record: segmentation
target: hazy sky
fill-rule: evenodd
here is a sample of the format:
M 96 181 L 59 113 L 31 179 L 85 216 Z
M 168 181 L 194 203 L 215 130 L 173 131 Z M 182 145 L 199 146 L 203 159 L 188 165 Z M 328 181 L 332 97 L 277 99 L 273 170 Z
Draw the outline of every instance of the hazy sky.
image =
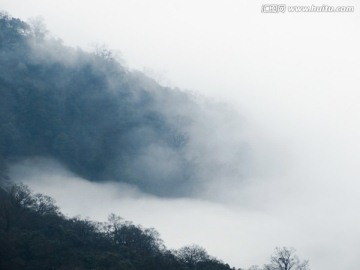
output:
M 360 247 L 360 217 L 358 213 L 360 186 L 360 110 L 359 106 L 360 98 L 360 19 L 357 1 L 285 1 L 289 5 L 355 5 L 355 13 L 305 13 L 265 14 L 260 12 L 264 1 L 224 0 L 220 1 L 156 0 L 150 1 L 76 0 L 0 0 L 0 8 L 21 19 L 41 16 L 52 34 L 62 39 L 66 45 L 91 49 L 94 44 L 107 44 L 109 48 L 117 50 L 130 68 L 142 70 L 163 84 L 191 90 L 213 99 L 230 103 L 248 124 L 255 158 L 259 161 L 253 178 L 240 185 L 217 184 L 208 190 L 211 201 L 188 199 L 166 200 L 144 195 L 130 187 L 91 184 L 68 173 L 58 165 L 48 161 L 36 160 L 13 168 L 13 175 L 19 179 L 25 174 L 35 176 L 30 182 L 34 189 L 48 193 L 55 197 L 66 213 L 73 214 L 81 213 L 97 219 L 105 219 L 109 212 L 115 212 L 137 223 L 157 227 L 170 249 L 194 242 L 204 246 L 210 253 L 238 267 L 265 263 L 275 246 L 294 246 L 301 257 L 308 258 L 313 269 L 323 270 L 356 269 L 359 264 L 358 251 Z M 79 188 L 83 191 L 79 200 Z

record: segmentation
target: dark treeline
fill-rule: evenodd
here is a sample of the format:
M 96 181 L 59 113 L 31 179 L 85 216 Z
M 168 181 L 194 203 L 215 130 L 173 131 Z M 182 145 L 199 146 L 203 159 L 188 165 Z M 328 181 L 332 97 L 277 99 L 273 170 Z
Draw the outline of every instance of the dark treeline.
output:
M 0 269 L 8 270 L 75 269 L 80 269 L 159 270 L 195 269 L 200 270 L 232 270 L 228 265 L 208 255 L 204 249 L 196 245 L 188 246 L 175 251 L 167 250 L 155 229 L 146 229 L 128 222 L 113 214 L 109 216 L 108 222 L 104 223 L 95 222 L 78 218 L 67 218 L 61 214 L 58 208 L 50 197 L 39 194 L 33 194 L 26 185 L 12 185 L 5 189 L 0 188 Z
M 204 248 L 196 245 L 186 246 L 177 250 L 168 250 L 155 229 L 146 229 L 125 220 L 114 214 L 109 215 L 108 222 L 95 222 L 77 217 L 67 218 L 61 213 L 51 197 L 40 194 L 34 194 L 27 186 L 20 184 L 16 185 L 8 184 L 0 188 L 0 269 L 9 270 L 56 270 L 81 269 L 103 270 L 107 269 L 120 270 L 236 270 L 228 265 L 209 255 Z M 270 262 L 262 267 L 252 266 L 247 270 L 310 270 L 308 262 L 300 260 L 295 253 L 295 249 L 284 247 L 275 249 L 274 255 L 270 257 Z
M 92 53 L 63 46 L 61 41 L 46 36 L 46 32 L 39 22 L 31 25 L 0 12 L 0 172 L 4 177 L 7 163 L 34 156 L 50 157 L 59 161 L 72 171 L 86 179 L 98 181 L 111 180 L 126 182 L 136 185 L 144 191 L 163 196 L 177 196 L 187 194 L 190 189 L 189 183 L 195 175 L 194 164 L 184 152 L 188 137 L 183 128 L 189 120 L 170 112 L 166 108 L 177 102 L 193 106 L 190 96 L 178 90 L 163 87 L 139 72 L 131 72 L 114 59 L 111 52 L 105 49 L 99 49 Z

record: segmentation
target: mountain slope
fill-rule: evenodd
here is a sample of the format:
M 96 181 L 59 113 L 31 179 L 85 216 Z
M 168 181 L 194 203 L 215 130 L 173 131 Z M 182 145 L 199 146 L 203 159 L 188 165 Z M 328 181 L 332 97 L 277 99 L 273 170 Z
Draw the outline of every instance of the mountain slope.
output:
M 86 179 L 99 181 L 112 180 L 134 184 L 144 191 L 163 196 L 176 196 L 188 193 L 189 183 L 195 172 L 191 158 L 184 153 L 187 142 L 186 125 L 190 119 L 165 109 L 162 103 L 172 104 L 178 102 L 192 106 L 191 97 L 177 90 L 165 88 L 138 72 L 131 72 L 122 66 L 105 50 L 88 53 L 63 46 L 60 41 L 45 37 L 40 30 L 5 14 L 0 14 L 0 160 L 3 173 L 6 163 L 33 156 L 54 157 L 72 171 Z
M 155 270 L 178 270 L 182 269 L 213 270 L 232 270 L 229 266 L 208 255 L 205 250 L 197 246 L 185 247 L 177 251 L 170 251 L 165 248 L 157 232 L 153 229 L 146 229 L 123 220 L 114 214 L 110 215 L 108 223 L 98 223 L 78 218 L 67 218 L 62 215 L 50 197 L 39 194 L 33 194 L 25 185 L 14 185 L 5 190 L 0 188 L 0 269 L 22 270 L 61 269 L 79 269 Z

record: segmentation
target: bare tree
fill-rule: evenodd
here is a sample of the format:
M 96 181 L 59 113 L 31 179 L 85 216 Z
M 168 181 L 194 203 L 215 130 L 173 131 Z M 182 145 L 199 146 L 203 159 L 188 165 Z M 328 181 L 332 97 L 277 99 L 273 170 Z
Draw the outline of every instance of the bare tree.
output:
M 295 249 L 293 248 L 289 248 L 285 247 L 281 248 L 277 247 L 275 251 L 273 256 L 271 256 L 270 262 L 271 263 L 264 266 L 264 270 L 310 270 L 309 266 L 308 261 L 301 261 L 295 254 Z
M 191 267 L 195 266 L 197 263 L 205 261 L 209 259 L 210 259 L 210 257 L 207 253 L 205 249 L 197 245 L 190 245 L 192 246 L 187 246 L 183 247 L 176 251 L 175 250 L 175 254 L 180 261 L 185 264 Z
M 59 208 L 56 206 L 55 201 L 54 199 L 48 196 L 41 194 L 36 194 L 32 197 L 34 198 L 33 204 L 30 208 L 36 212 L 42 215 L 51 214 L 59 214 Z
M 11 201 L 15 206 L 20 207 L 29 208 L 33 205 L 35 201 L 33 197 L 32 192 L 29 187 L 21 183 L 19 184 L 15 184 L 10 186 L 9 193 L 11 200 Z

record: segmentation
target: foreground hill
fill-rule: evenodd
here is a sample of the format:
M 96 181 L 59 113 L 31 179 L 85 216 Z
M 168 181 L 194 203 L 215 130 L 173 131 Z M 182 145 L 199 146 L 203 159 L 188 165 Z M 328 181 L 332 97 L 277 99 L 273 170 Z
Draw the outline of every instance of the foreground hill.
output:
M 33 194 L 25 185 L 13 185 L 5 190 L 0 188 L 0 269 L 18 270 L 65 269 L 80 269 L 159 270 L 195 269 L 200 270 L 231 270 L 229 266 L 208 255 L 204 249 L 195 245 L 185 247 L 176 251 L 169 251 L 163 244 L 157 232 L 153 229 L 146 229 L 123 220 L 114 214 L 110 215 L 108 223 L 100 223 L 78 218 L 67 218 L 61 214 L 51 197 L 39 194 Z

